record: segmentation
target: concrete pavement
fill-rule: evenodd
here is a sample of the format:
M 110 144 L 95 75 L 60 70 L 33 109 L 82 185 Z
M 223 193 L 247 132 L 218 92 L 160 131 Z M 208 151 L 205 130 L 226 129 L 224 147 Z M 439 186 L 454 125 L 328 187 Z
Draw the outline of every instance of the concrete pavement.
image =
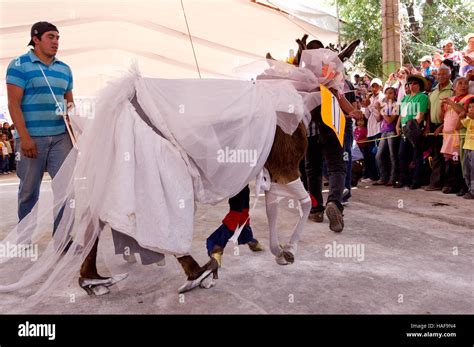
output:
M 101 297 L 90 297 L 73 282 L 65 292 L 56 292 L 29 313 L 122 313 L 169 314 L 228 313 L 319 314 L 404 313 L 408 314 L 441 313 L 458 314 L 474 312 L 473 273 L 473 251 L 474 201 L 436 192 L 428 192 L 359 185 L 345 211 L 345 229 L 340 235 L 329 230 L 327 220 L 322 225 L 307 221 L 294 265 L 278 266 L 268 249 L 268 233 L 263 196 L 259 201 L 256 209 L 251 215 L 251 222 L 255 235 L 267 249 L 263 252 L 253 253 L 245 246 L 236 247 L 230 243 L 225 251 L 217 285 L 210 289 L 197 289 L 179 296 L 177 289 L 185 280 L 176 259 L 168 256 L 166 267 L 125 263 L 121 256 L 99 257 L 99 269 L 104 273 L 130 272 L 129 278 L 112 288 L 111 294 Z M 200 263 L 206 263 L 205 238 L 218 227 L 228 208 L 225 202 L 215 206 L 199 205 L 195 216 L 195 235 L 192 253 Z M 16 198 L 18 179 L 13 175 L 0 177 L 0 240 L 16 224 Z M 280 238 L 286 242 L 299 213 L 284 200 L 280 204 L 279 216 Z M 32 291 L 22 290 L 16 293 L 0 294 L 0 313 L 22 312 L 22 302 Z M 112 254 L 111 232 L 106 232 L 101 240 L 100 251 Z M 7 263 L 0 265 L 1 281 L 20 271 Z M 50 184 L 46 178 L 42 188 L 42 194 L 51 194 Z

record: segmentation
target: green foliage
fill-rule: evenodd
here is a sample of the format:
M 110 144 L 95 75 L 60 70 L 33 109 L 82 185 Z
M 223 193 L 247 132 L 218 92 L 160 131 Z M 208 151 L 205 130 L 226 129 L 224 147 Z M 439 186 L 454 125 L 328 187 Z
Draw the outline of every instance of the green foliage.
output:
M 419 0 L 414 2 L 414 6 L 418 8 L 421 17 L 419 21 L 420 29 L 419 35 L 413 35 L 408 25 L 408 18 L 403 18 L 402 38 L 404 63 L 414 62 L 424 55 L 431 55 L 437 51 L 442 52 L 441 42 L 446 39 L 451 38 L 455 43 L 456 50 L 462 50 L 466 45 L 464 38 L 468 33 L 474 31 L 473 25 L 474 21 L 474 2 L 470 1 L 454 0 L 423 1 Z M 402 6 L 408 6 L 410 1 L 405 0 L 401 0 Z
M 456 49 L 461 50 L 465 45 L 464 36 L 473 31 L 474 15 L 474 1 L 468 0 L 400 0 L 400 7 L 402 46 L 402 54 L 404 62 L 417 64 L 420 57 L 427 54 L 433 54 L 437 49 L 441 50 L 440 42 L 445 39 L 450 38 L 454 40 Z M 344 23 L 341 29 L 342 38 L 343 42 L 349 42 L 358 38 L 363 41 L 361 47 L 356 52 L 353 59 L 354 64 L 362 67 L 371 73 L 382 76 L 382 54 L 381 39 L 382 35 L 381 0 L 337 0 L 340 18 Z M 413 7 L 415 15 L 411 24 L 407 9 L 409 5 Z M 418 26 L 419 32 L 413 30 L 413 26 Z
M 356 50 L 353 58 L 354 64 L 363 66 L 366 70 L 375 75 L 382 76 L 382 57 L 381 34 L 382 28 L 380 0 L 364 0 L 360 1 L 338 0 L 340 18 L 344 21 L 341 33 L 342 42 L 350 42 L 356 39 L 361 39 L 362 43 L 360 48 Z

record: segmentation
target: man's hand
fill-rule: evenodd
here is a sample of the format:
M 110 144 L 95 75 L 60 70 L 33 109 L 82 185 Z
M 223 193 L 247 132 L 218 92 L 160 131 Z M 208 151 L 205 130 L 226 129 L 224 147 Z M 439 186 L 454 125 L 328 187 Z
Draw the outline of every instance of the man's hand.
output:
M 359 110 L 356 109 L 352 111 L 349 114 L 349 116 L 357 120 L 360 119 L 362 119 L 364 116 L 363 112 Z
M 474 59 L 473 59 L 468 56 L 464 56 L 464 59 L 468 65 L 474 65 Z
M 440 125 L 434 132 L 434 136 L 439 136 L 441 132 L 442 134 L 444 126 L 445 125 Z
M 399 125 L 397 124 L 396 129 L 396 133 L 399 137 L 401 134 L 401 129 Z
M 427 137 L 430 131 L 430 130 L 429 126 L 425 126 L 424 130 L 423 131 L 423 136 Z
M 28 158 L 37 158 L 38 152 L 36 143 L 34 142 L 32 138 L 28 136 L 28 137 L 21 138 L 21 154 Z
M 445 97 L 440 99 L 441 101 L 441 106 L 446 105 L 452 106 L 456 105 L 456 103 L 448 97 Z

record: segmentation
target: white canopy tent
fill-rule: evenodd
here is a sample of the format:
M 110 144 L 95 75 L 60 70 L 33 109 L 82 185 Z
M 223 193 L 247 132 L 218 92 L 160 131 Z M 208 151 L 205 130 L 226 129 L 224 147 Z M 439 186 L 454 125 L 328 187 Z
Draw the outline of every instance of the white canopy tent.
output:
M 0 55 L 0 96 L 5 97 L 5 75 L 7 66 L 12 59 L 26 52 L 31 26 L 34 22 L 45 20 L 57 25 L 61 36 L 58 57 L 71 66 L 75 79 L 74 90 L 75 96 L 92 96 L 110 79 L 121 75 L 136 60 L 143 75 L 164 78 L 199 78 L 184 15 L 188 22 L 197 62 L 203 78 L 228 78 L 233 76 L 233 69 L 264 57 L 270 51 L 275 58 L 285 60 L 290 49 L 297 49 L 295 39 L 306 33 L 326 44 L 337 41 L 337 20 L 334 15 L 321 10 L 322 2 L 302 0 L 298 1 L 202 0 L 183 0 L 184 12 L 180 0 L 135 1 L 127 0 L 89 0 L 37 1 L 1 0 Z

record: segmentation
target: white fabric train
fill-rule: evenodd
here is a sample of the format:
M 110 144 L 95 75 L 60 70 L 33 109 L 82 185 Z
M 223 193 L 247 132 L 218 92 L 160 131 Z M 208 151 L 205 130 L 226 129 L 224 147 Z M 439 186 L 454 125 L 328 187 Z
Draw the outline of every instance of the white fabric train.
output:
M 272 75 L 277 80 L 258 80 L 254 82 L 226 80 L 170 80 L 142 78 L 136 70 L 130 75 L 112 83 L 98 96 L 95 117 L 86 122 L 77 143 L 78 149 L 73 149 L 52 182 L 54 198 L 44 192 L 29 215 L 25 218 L 0 242 L 0 246 L 23 245 L 32 241 L 35 247 L 42 238 L 51 238 L 53 213 L 63 208 L 61 221 L 52 239 L 41 252 L 37 261 L 28 263 L 14 256 L 0 258 L 1 285 L 0 292 L 14 291 L 42 282 L 19 312 L 39 302 L 56 290 L 64 290 L 77 275 L 82 263 L 90 251 L 106 222 L 118 231 L 130 236 L 145 248 L 163 253 L 184 254 L 190 251 L 193 232 L 194 201 L 214 204 L 236 194 L 261 171 L 271 148 L 277 124 L 290 135 L 312 108 L 320 104 L 319 83 L 327 84 L 339 90 L 340 79 L 323 77 L 320 71 L 310 71 L 304 68 L 289 67 L 291 73 L 286 75 L 286 68 L 279 65 L 261 75 Z M 320 50 L 302 56 L 310 67 L 320 60 L 342 76 L 342 65 L 335 54 Z M 141 119 L 131 102 L 134 95 L 159 135 Z M 15 272 L 16 279 L 9 269 L 12 263 L 23 271 Z M 66 249 L 70 237 L 73 245 Z

